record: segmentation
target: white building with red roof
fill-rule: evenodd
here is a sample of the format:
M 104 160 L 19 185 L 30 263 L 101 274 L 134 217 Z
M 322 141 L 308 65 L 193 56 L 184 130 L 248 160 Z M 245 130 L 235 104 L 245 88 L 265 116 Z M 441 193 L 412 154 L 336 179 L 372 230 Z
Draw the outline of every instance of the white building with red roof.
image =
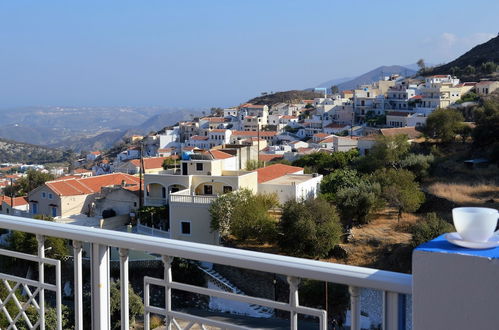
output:
M 62 178 L 58 180 L 49 181 L 33 190 L 28 194 L 29 210 L 32 215 L 42 214 L 54 217 L 67 217 L 79 214 L 87 214 L 91 212 L 91 207 L 94 200 L 103 187 L 118 186 L 130 191 L 135 191 L 139 190 L 139 178 L 134 176 L 122 173 L 109 174 L 85 178 L 72 178 L 66 179 Z

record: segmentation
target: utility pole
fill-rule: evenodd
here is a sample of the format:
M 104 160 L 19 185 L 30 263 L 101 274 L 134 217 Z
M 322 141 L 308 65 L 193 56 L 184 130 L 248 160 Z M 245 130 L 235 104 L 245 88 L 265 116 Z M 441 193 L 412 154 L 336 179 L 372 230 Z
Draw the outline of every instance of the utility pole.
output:
M 13 178 L 10 178 L 10 195 L 11 205 L 11 209 L 12 211 L 14 207 L 13 198 L 14 191 L 13 190 Z
M 139 175 L 139 208 L 140 210 L 143 206 L 143 185 L 142 181 L 143 161 L 143 144 L 141 140 L 140 145 L 140 156 Z
M 257 161 L 256 165 L 258 169 L 259 163 L 260 145 L 260 119 L 261 118 L 257 117 Z

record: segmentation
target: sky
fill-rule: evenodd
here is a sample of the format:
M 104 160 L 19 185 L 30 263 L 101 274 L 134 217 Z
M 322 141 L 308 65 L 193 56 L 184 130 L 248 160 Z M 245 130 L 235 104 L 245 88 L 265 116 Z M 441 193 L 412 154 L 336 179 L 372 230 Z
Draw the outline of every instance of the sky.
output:
M 427 62 L 436 64 L 450 61 L 476 45 L 496 36 L 499 31 L 497 17 L 499 1 L 474 0 L 472 4 L 465 0 L 408 2 L 383 0 L 375 1 L 296 1 L 290 0 L 206 1 L 132 1 L 120 0 L 92 1 L 36 1 L 13 0 L 0 2 L 0 108 L 30 106 L 163 106 L 191 108 L 225 107 L 242 103 L 264 91 L 279 91 L 312 87 L 330 79 L 356 76 L 382 65 L 411 64 L 422 58 Z M 479 9 L 479 18 L 471 15 Z

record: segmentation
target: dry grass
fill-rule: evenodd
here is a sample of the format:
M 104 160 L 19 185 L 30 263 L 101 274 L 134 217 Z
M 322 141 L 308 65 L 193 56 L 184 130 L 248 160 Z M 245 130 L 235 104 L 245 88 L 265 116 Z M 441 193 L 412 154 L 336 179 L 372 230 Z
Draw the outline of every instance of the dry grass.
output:
M 408 213 L 404 213 L 400 222 L 397 222 L 397 211 L 387 208 L 375 216 L 369 224 L 361 227 L 357 227 L 352 229 L 353 238 L 349 243 L 341 245 L 349 252 L 347 260 L 338 259 L 334 258 L 324 259 L 324 261 L 342 263 L 350 265 L 363 266 L 371 267 L 379 263 L 380 257 L 387 246 L 398 244 L 409 244 L 412 236 L 408 231 L 412 224 L 419 220 L 420 216 Z
M 494 183 L 484 182 L 471 185 L 470 184 L 437 182 L 429 185 L 427 188 L 428 192 L 437 196 L 451 201 L 461 205 L 497 207 L 499 206 L 499 187 Z

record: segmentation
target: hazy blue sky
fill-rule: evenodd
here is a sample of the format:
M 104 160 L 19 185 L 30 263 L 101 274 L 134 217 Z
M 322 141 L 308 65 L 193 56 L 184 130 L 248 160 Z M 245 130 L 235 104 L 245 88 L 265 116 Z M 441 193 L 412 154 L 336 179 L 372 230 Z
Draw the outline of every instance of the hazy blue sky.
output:
M 193 107 L 227 106 L 240 103 L 264 91 L 298 89 L 314 86 L 329 79 L 360 74 L 381 65 L 410 64 L 422 58 L 435 64 L 451 60 L 470 48 L 495 36 L 498 31 L 499 1 L 411 1 L 261 1 L 150 1 L 48 1 L 5 0 L 0 2 L 0 107 L 32 105 L 155 105 Z

